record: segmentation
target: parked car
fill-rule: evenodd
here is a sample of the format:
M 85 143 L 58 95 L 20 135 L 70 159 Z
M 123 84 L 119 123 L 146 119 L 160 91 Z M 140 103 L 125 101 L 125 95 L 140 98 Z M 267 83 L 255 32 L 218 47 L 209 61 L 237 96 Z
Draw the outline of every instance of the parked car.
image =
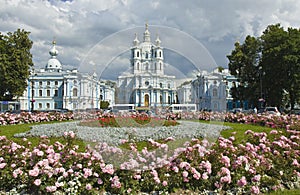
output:
M 290 114 L 300 115 L 300 109 L 294 109 L 290 111 Z
M 282 115 L 281 114 L 277 108 L 278 107 L 266 107 L 265 109 L 265 113 L 269 114 L 273 114 L 278 116 Z
M 238 113 L 242 112 L 243 111 L 242 108 L 232 108 L 234 109 L 230 110 L 230 112 L 235 114 Z

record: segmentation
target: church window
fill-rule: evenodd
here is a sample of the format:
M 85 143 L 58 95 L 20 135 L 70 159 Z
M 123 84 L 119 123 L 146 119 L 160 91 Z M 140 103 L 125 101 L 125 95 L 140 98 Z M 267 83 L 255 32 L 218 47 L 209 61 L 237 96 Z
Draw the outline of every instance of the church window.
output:
M 58 81 L 55 81 L 55 85 L 57 86 L 58 85 Z
M 39 96 L 42 97 L 43 95 L 42 90 L 39 90 Z
M 55 90 L 54 92 L 54 96 L 57 97 L 58 95 L 58 90 Z
M 50 94 L 50 90 L 47 90 L 47 95 L 49 98 Z
M 46 108 L 49 109 L 50 107 L 50 103 L 46 103 Z
M 214 97 L 218 96 L 217 91 L 217 89 L 215 87 L 213 90 L 213 95 Z
M 42 103 L 40 103 L 38 105 L 40 110 L 41 108 L 42 110 Z
M 58 103 L 56 101 L 54 104 L 54 109 L 58 109 Z
M 103 95 L 100 95 L 100 100 L 103 100 Z
M 78 94 L 77 95 L 78 91 L 75 87 L 73 90 L 73 96 L 75 96 L 75 98 Z
M 170 83 L 168 83 L 168 88 L 170 88 Z
M 50 81 L 47 81 L 47 85 L 49 86 L 50 85 Z
M 159 57 L 162 57 L 162 52 L 160 51 L 159 53 Z
M 147 87 L 149 85 L 149 81 L 146 81 L 145 84 Z
M 39 81 L 39 85 L 42 86 L 42 81 Z
M 163 102 L 163 98 L 161 94 L 160 96 L 160 102 L 162 105 Z
M 160 86 L 161 89 L 163 86 L 163 84 L 162 83 L 159 84 Z
M 216 103 L 214 103 L 214 108 L 215 110 L 218 109 L 218 104 Z
M 137 51 L 137 57 L 139 57 L 139 51 Z

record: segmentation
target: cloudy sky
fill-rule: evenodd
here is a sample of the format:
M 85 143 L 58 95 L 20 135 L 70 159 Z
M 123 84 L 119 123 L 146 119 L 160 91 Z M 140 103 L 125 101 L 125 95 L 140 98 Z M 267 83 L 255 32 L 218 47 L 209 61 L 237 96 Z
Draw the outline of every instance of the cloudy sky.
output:
M 166 66 L 175 67 L 167 73 L 182 74 L 189 77 L 194 70 L 208 70 L 217 66 L 227 67 L 228 62 L 226 56 L 232 51 L 235 40 L 242 42 L 247 35 L 260 36 L 268 25 L 279 23 L 284 27 L 300 28 L 300 0 L 255 0 L 251 1 L 241 0 L 148 0 L 70 0 L 66 1 L 52 0 L 0 0 L 0 33 L 12 32 L 19 28 L 31 32 L 30 37 L 34 44 L 32 50 L 33 60 L 36 67 L 44 67 L 49 58 L 48 52 L 51 47 L 51 42 L 55 36 L 59 53 L 58 58 L 65 67 L 73 66 L 81 70 L 96 71 L 105 77 L 115 79 L 119 72 L 123 72 L 130 67 L 128 59 L 130 55 L 129 51 L 136 32 L 140 41 L 142 41 L 145 23 L 148 22 L 152 41 L 156 39 L 157 33 L 162 41 L 161 45 L 166 49 L 165 54 Z

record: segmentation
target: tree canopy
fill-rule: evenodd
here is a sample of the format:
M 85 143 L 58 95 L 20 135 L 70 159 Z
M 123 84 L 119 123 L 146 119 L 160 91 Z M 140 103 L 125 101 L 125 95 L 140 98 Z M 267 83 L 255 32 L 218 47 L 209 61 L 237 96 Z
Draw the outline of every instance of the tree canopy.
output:
M 259 99 L 264 99 L 268 105 L 283 107 L 289 107 L 293 109 L 295 104 L 299 103 L 300 97 L 300 29 L 289 28 L 285 30 L 278 24 L 273 25 L 269 25 L 260 37 L 255 37 L 247 36 L 243 44 L 235 43 L 235 49 L 227 57 L 229 60 L 229 69 L 232 75 L 236 76 L 240 84 L 240 85 L 232 89 L 232 95 L 237 100 L 247 100 L 257 105 Z
M 27 80 L 30 75 L 30 69 L 33 65 L 32 58 L 32 54 L 30 53 L 33 43 L 29 38 L 29 32 L 19 29 L 13 33 L 9 32 L 5 35 L 0 33 L 0 86 L 0 100 L 12 100 L 17 97 L 22 95 L 27 85 Z

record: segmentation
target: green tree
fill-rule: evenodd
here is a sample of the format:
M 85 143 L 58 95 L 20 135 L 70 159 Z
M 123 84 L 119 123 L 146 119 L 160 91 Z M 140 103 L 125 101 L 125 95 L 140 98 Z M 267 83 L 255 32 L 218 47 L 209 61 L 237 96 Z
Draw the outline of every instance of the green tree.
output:
M 284 60 L 284 56 L 288 54 L 289 50 L 285 47 L 288 39 L 288 35 L 286 31 L 278 24 L 268 26 L 261 37 L 262 41 L 262 59 L 261 64 L 263 75 L 263 86 L 267 104 L 274 106 L 281 106 L 286 82 L 288 79 L 286 72 L 286 65 Z
M 30 75 L 30 68 L 33 66 L 32 57 L 30 50 L 32 47 L 33 42 L 29 38 L 29 32 L 19 29 L 13 33 L 9 32 L 6 36 L 0 33 L 0 73 L 1 77 L 0 78 L 0 100 L 11 100 L 14 98 L 22 95 L 27 86 L 27 80 Z
M 288 102 L 289 104 L 284 106 L 294 109 L 296 103 L 300 104 L 300 30 L 298 29 L 289 28 L 287 34 L 288 32 L 288 40 L 287 40 L 285 45 L 285 49 L 288 50 L 283 58 L 285 66 L 285 73 L 287 78 L 284 83 L 285 83 L 284 89 L 288 98 Z
M 284 30 L 278 23 L 274 25 L 269 25 L 260 37 L 256 38 L 249 36 L 247 36 L 243 44 L 235 43 L 235 49 L 227 57 L 229 60 L 229 69 L 232 75 L 236 76 L 240 84 L 231 90 L 232 96 L 237 100 L 248 100 L 256 105 L 259 98 L 264 98 L 267 105 L 282 107 L 283 106 L 294 108 L 295 104 L 300 103 L 300 30 L 298 29 L 288 28 L 288 30 Z M 285 105 L 287 101 L 289 105 Z
M 229 67 L 230 73 L 238 79 L 239 85 L 234 85 L 231 91 L 232 96 L 236 100 L 241 100 L 239 101 L 247 100 L 255 104 L 256 104 L 258 99 L 259 99 L 260 93 L 259 66 L 261 50 L 261 44 L 260 40 L 256 38 L 251 36 L 247 36 L 244 43 L 242 45 L 236 41 L 235 48 L 230 55 L 226 56 L 229 60 Z
M 107 109 L 109 107 L 110 103 L 107 101 L 100 101 L 100 108 L 103 109 Z

